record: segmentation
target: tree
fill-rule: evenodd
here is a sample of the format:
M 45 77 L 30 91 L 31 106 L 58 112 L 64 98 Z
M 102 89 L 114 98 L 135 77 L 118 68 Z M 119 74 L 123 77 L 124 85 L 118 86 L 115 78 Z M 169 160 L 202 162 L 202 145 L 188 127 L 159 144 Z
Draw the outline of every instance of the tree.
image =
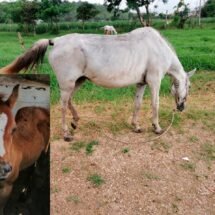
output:
M 202 13 L 202 17 L 215 17 L 215 0 L 208 0 L 203 7 L 201 13 Z
M 0 2 L 0 22 L 3 23 L 7 23 L 12 21 L 18 23 L 22 22 L 21 21 L 22 14 L 21 13 L 21 1 L 17 1 L 13 2 Z
M 64 15 L 69 12 L 70 7 L 67 5 L 70 4 L 66 1 L 56 0 L 41 0 L 40 15 L 39 17 L 44 20 L 48 22 L 49 22 L 51 31 L 56 34 L 59 33 L 59 29 L 58 24 L 60 18 L 64 13 Z
M 60 9 L 59 9 L 61 2 L 60 0 L 42 0 L 41 3 L 41 10 L 40 8 L 41 13 L 40 15 L 42 19 L 47 20 L 50 22 L 51 26 L 52 29 L 54 23 L 57 23 L 58 19 L 58 17 L 60 14 Z
M 174 22 L 178 28 L 182 28 L 183 30 L 185 23 L 189 17 L 189 15 L 190 9 L 188 8 L 189 4 L 185 4 L 184 1 L 185 0 L 180 0 L 177 6 L 176 7 L 175 15 L 174 18 Z
M 149 5 L 155 1 L 156 0 L 126 0 L 127 6 L 130 9 L 132 9 L 136 11 L 138 18 L 142 26 L 149 26 L 150 24 L 150 20 Z M 113 10 L 115 14 L 119 11 L 119 7 L 122 1 L 123 0 L 106 0 L 105 2 L 108 11 L 112 11 Z M 144 6 L 146 10 L 147 19 L 146 22 L 145 22 L 143 14 L 141 14 L 140 7 L 142 7 Z M 161 0 L 164 2 L 162 3 L 166 3 L 169 0 Z
M 83 25 L 83 29 L 84 29 L 84 25 L 85 21 L 89 20 L 90 19 L 95 17 L 99 12 L 96 8 L 95 5 L 91 4 L 87 2 L 83 2 L 77 9 L 77 19 L 83 20 L 82 21 Z
M 37 13 L 39 10 L 39 6 L 37 0 L 30 1 L 24 0 L 22 0 L 21 3 L 21 8 L 20 12 L 21 12 L 20 16 L 22 17 L 21 20 L 21 21 L 25 26 L 24 30 L 25 30 L 26 33 L 30 32 L 35 26 L 35 21 L 37 18 Z

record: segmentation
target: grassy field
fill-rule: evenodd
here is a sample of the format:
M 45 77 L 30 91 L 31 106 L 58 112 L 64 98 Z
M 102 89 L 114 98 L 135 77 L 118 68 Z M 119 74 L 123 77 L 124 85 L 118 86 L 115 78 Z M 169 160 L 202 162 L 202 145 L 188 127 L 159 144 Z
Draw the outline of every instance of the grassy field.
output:
M 115 26 L 115 27 L 119 33 L 127 32 L 132 30 L 141 26 L 138 20 L 116 20 L 112 21 L 89 21 L 85 22 L 85 26 L 83 31 L 83 26 L 81 21 L 79 22 L 75 21 L 67 22 L 62 22 L 58 23 L 58 30 L 61 31 L 66 31 L 82 33 L 91 32 L 100 33 L 102 32 L 101 27 L 105 26 L 106 25 L 111 25 Z M 14 32 L 21 31 L 19 25 L 14 23 L 10 24 L 0 23 L 0 31 L 9 32 Z M 202 18 L 201 23 L 202 23 L 201 27 L 203 28 L 207 28 L 214 29 L 215 27 L 215 17 L 210 17 L 212 18 Z M 158 29 L 162 29 L 166 28 L 165 21 L 164 19 L 152 18 L 151 25 L 156 28 Z M 39 34 L 48 33 L 46 32 L 51 32 L 49 23 L 43 23 L 37 26 L 36 27 L 36 32 Z M 185 29 L 190 28 L 199 28 L 198 22 L 198 18 L 193 18 L 189 20 L 188 20 L 185 25 Z M 176 28 L 175 27 L 173 23 L 168 25 L 168 29 Z M 171 23 L 172 19 L 168 21 Z
M 160 31 L 171 43 L 175 49 L 186 71 L 196 68 L 199 70 L 215 71 L 215 36 L 215 29 L 188 29 L 186 30 L 166 30 Z M 131 98 L 134 93 L 134 86 L 126 88 L 118 89 L 113 89 L 111 90 L 98 87 L 87 81 L 82 88 L 76 93 L 75 97 L 75 101 L 77 102 L 108 101 L 112 101 L 114 100 Z M 18 40 L 16 33 L 12 32 L 0 32 L 0 68 L 8 64 L 23 52 Z M 51 84 L 52 92 L 51 99 L 52 103 L 56 103 L 59 99 L 59 94 L 58 85 L 55 76 L 52 71 L 46 57 L 44 64 L 37 69 L 42 73 L 50 73 L 52 80 Z M 28 36 L 23 36 L 25 43 L 26 47 L 30 47 L 34 42 L 41 38 L 52 38 L 55 36 L 48 34 L 42 34 L 44 35 Z M 162 83 L 161 92 L 162 95 L 169 95 L 169 78 L 165 78 Z M 62 32 L 61 35 L 66 34 Z M 146 94 L 148 95 L 148 91 Z

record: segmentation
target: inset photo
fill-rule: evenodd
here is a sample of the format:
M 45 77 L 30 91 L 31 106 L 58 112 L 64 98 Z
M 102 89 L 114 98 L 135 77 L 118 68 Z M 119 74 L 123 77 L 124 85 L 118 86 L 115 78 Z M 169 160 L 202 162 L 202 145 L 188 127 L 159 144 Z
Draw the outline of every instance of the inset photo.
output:
M 26 215 L 50 215 L 50 169 L 49 165 L 50 157 L 49 153 L 50 121 L 50 84 L 49 75 L 23 74 L 21 75 L 0 75 L 0 214 L 9 215 L 19 214 Z

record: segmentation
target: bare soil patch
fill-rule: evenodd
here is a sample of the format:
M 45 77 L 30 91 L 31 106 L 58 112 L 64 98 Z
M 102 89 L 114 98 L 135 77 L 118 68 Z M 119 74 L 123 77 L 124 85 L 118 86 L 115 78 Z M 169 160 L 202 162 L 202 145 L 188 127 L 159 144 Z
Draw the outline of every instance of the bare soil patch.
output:
M 60 105 L 52 106 L 52 131 L 51 154 L 51 214 L 93 215 L 98 214 L 104 215 L 108 214 L 112 215 L 173 214 L 181 214 L 198 215 L 202 214 L 211 215 L 215 213 L 215 103 L 214 95 L 215 82 L 210 80 L 207 90 L 207 85 L 198 89 L 197 85 L 188 102 L 188 107 L 184 113 L 177 113 L 172 127 L 169 132 L 158 140 L 146 143 L 141 143 L 155 136 L 152 131 L 150 120 L 151 116 L 150 99 L 145 99 L 140 119 L 144 129 L 143 133 L 139 134 L 133 133 L 129 121 L 133 105 L 132 101 L 113 103 L 99 103 L 77 105 L 81 119 L 78 128 L 75 132 L 74 141 L 70 143 L 64 142 L 61 137 L 61 130 Z M 160 112 L 160 121 L 165 129 L 171 121 L 171 110 L 175 106 L 172 97 L 161 97 Z M 94 140 L 99 143 L 92 146 L 90 154 L 86 152 L 87 145 Z M 127 143 L 112 140 L 107 137 L 127 142 Z M 68 124 L 71 117 L 68 113 Z

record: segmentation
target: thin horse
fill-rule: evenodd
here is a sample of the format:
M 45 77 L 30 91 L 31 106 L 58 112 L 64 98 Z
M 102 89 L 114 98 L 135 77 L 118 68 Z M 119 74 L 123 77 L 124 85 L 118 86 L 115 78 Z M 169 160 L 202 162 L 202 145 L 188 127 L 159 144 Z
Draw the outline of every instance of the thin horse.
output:
M 184 109 L 190 85 L 189 77 L 193 75 L 195 70 L 191 71 L 190 73 L 186 73 L 174 50 L 168 42 L 154 29 L 149 26 L 144 28 L 140 28 L 126 34 L 110 36 L 103 35 L 81 34 L 71 34 L 56 38 L 52 40 L 44 39 L 36 42 L 32 48 L 9 65 L 1 69 L 0 73 L 12 73 L 20 71 L 22 69 L 26 69 L 40 62 L 44 55 L 48 46 L 53 45 L 49 55 L 49 61 L 57 77 L 61 91 L 62 111 L 62 125 L 64 133 L 64 139 L 69 141 L 72 138 L 69 133 L 65 120 L 66 109 L 69 108 L 73 116 L 72 126 L 76 128 L 79 117 L 76 110 L 71 102 L 71 98 L 77 88 L 87 79 L 101 86 L 110 88 L 123 87 L 136 84 L 137 88 L 135 99 L 135 104 L 132 122 L 135 132 L 141 132 L 142 130 L 138 122 L 138 116 L 141 106 L 143 96 L 146 85 L 148 85 L 151 91 L 152 113 L 152 124 L 156 133 L 161 133 L 162 130 L 159 124 L 158 116 L 159 102 L 159 93 L 161 81 L 166 74 L 171 76 L 173 80 L 172 91 L 175 98 L 177 108 L 180 112 Z
M 46 150 L 49 140 L 49 113 L 46 109 L 38 107 L 26 107 L 19 109 L 15 117 L 13 116 L 12 111 L 18 97 L 18 93 L 19 85 L 16 85 L 13 89 L 12 93 L 6 101 L 3 100 L 2 96 L 0 96 L 0 114 L 1 120 L 0 127 L 0 215 L 2 215 L 4 207 L 11 192 L 14 181 L 16 180 L 21 170 L 26 168 L 30 166 L 36 162 L 42 152 Z

